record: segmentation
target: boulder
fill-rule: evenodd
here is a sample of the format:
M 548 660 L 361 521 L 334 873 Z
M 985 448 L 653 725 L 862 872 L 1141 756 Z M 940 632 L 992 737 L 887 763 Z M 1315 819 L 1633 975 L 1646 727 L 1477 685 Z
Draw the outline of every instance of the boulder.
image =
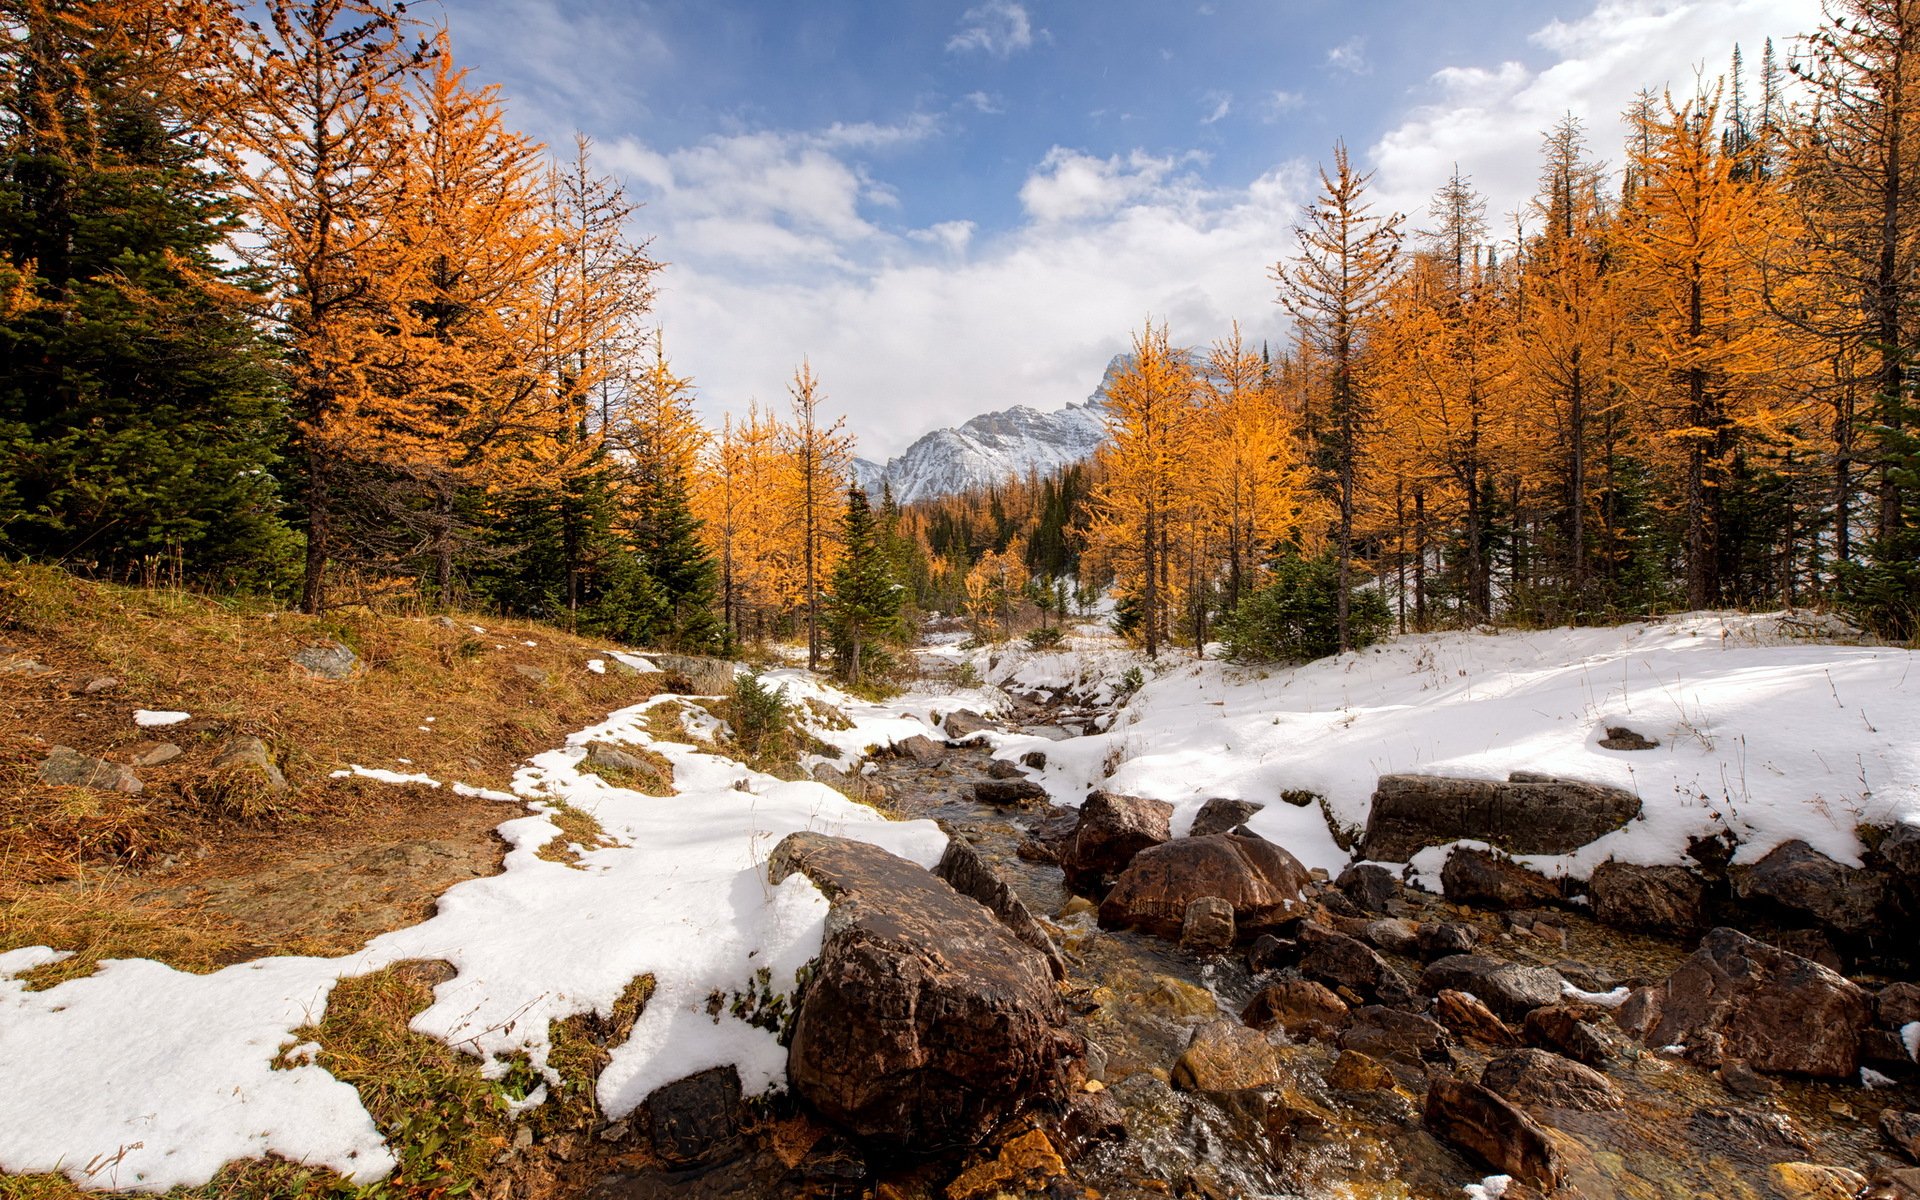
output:
M 984 732 L 996 731 L 1000 728 L 997 723 L 976 712 L 968 710 L 957 710 L 948 714 L 943 723 L 943 727 L 949 738 L 956 741 L 962 741 Z
M 648 1096 L 643 1107 L 651 1147 L 656 1157 L 670 1170 L 710 1165 L 737 1154 L 747 1114 L 737 1068 L 729 1066 L 710 1068 L 661 1087 Z
M 1325 1076 L 1327 1083 L 1337 1089 L 1350 1092 L 1390 1090 L 1396 1086 L 1395 1078 L 1390 1070 L 1367 1054 L 1352 1050 L 1342 1050 Z
M 1441 958 L 1427 966 L 1421 977 L 1421 989 L 1432 995 L 1444 989 L 1468 992 L 1481 999 L 1496 1013 L 1509 1020 L 1522 1021 L 1531 1010 L 1555 1003 L 1562 997 L 1562 976 L 1550 968 L 1528 967 L 1483 955 L 1463 954 Z
M 941 761 L 947 754 L 947 748 L 925 735 L 915 735 L 894 742 L 889 749 L 894 756 L 910 760 L 923 765 L 929 765 Z
M 1617 1087 L 1605 1076 L 1590 1068 L 1558 1055 L 1540 1049 L 1517 1049 L 1504 1054 L 1490 1062 L 1483 1071 L 1480 1082 L 1485 1087 L 1511 1101 L 1521 1104 L 1591 1112 L 1614 1111 L 1623 1107 L 1624 1101 Z
M 1451 1062 L 1450 1038 L 1446 1029 L 1431 1018 L 1393 1008 L 1371 1005 L 1354 1010 L 1351 1022 L 1336 1041 L 1339 1049 L 1359 1051 L 1381 1061 L 1396 1061 L 1418 1068 Z
M 1199 837 L 1232 831 L 1261 810 L 1263 805 L 1249 801 L 1223 798 L 1213 798 L 1206 801 L 1196 815 L 1187 836 Z
M 1334 988 L 1344 988 L 1363 999 L 1391 1006 L 1415 1006 L 1418 998 L 1412 986 L 1400 972 L 1358 939 L 1329 931 L 1315 935 L 1310 942 L 1302 939 L 1306 951 L 1298 965 L 1299 972 L 1307 978 Z
M 733 661 L 701 655 L 667 654 L 649 654 L 649 659 L 665 676 L 665 691 L 678 694 L 704 696 L 732 696 L 736 689 L 736 678 L 740 668 Z
M 1004 807 L 1048 800 L 1048 793 L 1042 785 L 1034 781 L 1023 779 L 990 779 L 977 781 L 974 785 L 974 795 L 977 802 Z
M 329 639 L 301 649 L 291 656 L 292 661 L 313 677 L 336 682 L 351 679 L 362 670 L 361 660 L 351 648 L 336 640 Z
M 589 742 L 583 762 L 585 766 L 638 777 L 658 783 L 672 784 L 671 771 L 663 778 L 658 765 L 614 744 L 601 741 Z M 831 767 L 816 771 L 816 778 Z
M 1253 997 L 1242 1013 L 1242 1019 L 1247 1025 L 1260 1029 L 1281 1029 L 1294 1038 L 1331 1039 L 1346 1022 L 1351 1007 L 1325 986 L 1305 979 L 1287 979 L 1265 987 Z
M 84 754 L 70 747 L 55 745 L 39 766 L 36 779 L 46 785 L 80 787 L 96 790 L 140 794 L 145 786 L 127 766 Z
M 1418 927 L 1411 922 L 1395 918 L 1382 918 L 1364 923 L 1360 935 L 1367 943 L 1386 953 L 1410 956 L 1416 952 L 1418 945 Z
M 260 738 L 248 735 L 239 735 L 230 738 L 219 747 L 211 764 L 212 771 L 244 780 L 250 790 L 263 791 L 268 797 L 279 798 L 288 793 L 289 785 L 281 771 L 274 763 L 266 745 Z
M 1590 1066 L 1598 1066 L 1619 1054 L 1616 1036 L 1610 1029 L 1610 1013 L 1600 1006 L 1576 1001 L 1556 1003 L 1537 1008 L 1527 1013 L 1523 1025 L 1525 1037 L 1532 1044 L 1549 1049 Z
M 1692 936 L 1705 924 L 1706 887 L 1704 881 L 1690 870 L 1676 866 L 1646 866 L 1610 861 L 1598 865 L 1592 874 L 1588 887 L 1595 918 L 1617 928 L 1652 931 L 1672 936 Z
M 1048 758 L 1047 753 L 1043 750 L 1036 749 L 1028 751 L 1021 755 L 1020 760 L 1021 765 L 1036 770 L 1042 770 L 1047 766 Z
M 1175 1064 L 1170 1079 L 1174 1087 L 1187 1091 L 1226 1092 L 1266 1087 L 1280 1080 L 1285 1074 L 1279 1053 L 1266 1034 L 1233 1021 L 1223 1019 L 1210 1022 L 1195 1030 L 1187 1047 Z
M 1364 912 L 1387 915 L 1399 901 L 1399 883 L 1390 869 L 1377 864 L 1361 863 L 1347 866 L 1335 881 L 1335 886 L 1356 906 Z
M 1080 808 L 1077 824 L 1061 858 L 1067 884 L 1073 890 L 1092 894 L 1104 892 L 1141 851 L 1171 840 L 1170 821 L 1174 811 L 1171 803 L 1097 790 L 1090 793 Z
M 1920 1022 L 1920 984 L 1905 982 L 1896 982 L 1883 987 L 1875 998 L 1876 1011 L 1882 1024 L 1894 1029 L 1899 1029 L 1911 1023 Z
M 1256 974 L 1290 966 L 1297 962 L 1302 951 L 1297 939 L 1283 938 L 1270 934 L 1262 934 L 1254 939 L 1248 949 L 1247 958 L 1248 969 Z
M 996 759 L 988 764 L 987 773 L 989 778 L 998 780 L 1025 779 L 1025 774 L 1019 765 L 1011 760 Z
M 1882 906 L 1886 899 L 1886 880 L 1877 872 L 1847 866 L 1823 855 L 1801 840 L 1792 840 L 1777 847 L 1751 866 L 1732 868 L 1735 895 L 1750 903 L 1765 903 L 1851 938 L 1865 935 L 1879 928 Z
M 1847 1168 L 1807 1162 L 1785 1162 L 1772 1164 L 1767 1172 L 1780 1193 L 1792 1200 L 1855 1200 L 1866 1188 L 1868 1181 L 1864 1175 Z
M 1099 907 L 1099 922 L 1106 927 L 1138 927 L 1166 938 L 1178 937 L 1189 904 L 1202 897 L 1218 897 L 1232 905 L 1237 929 L 1242 933 L 1258 932 L 1286 922 L 1304 909 L 1302 890 L 1310 880 L 1306 868 L 1284 849 L 1258 838 L 1230 833 L 1167 842 L 1139 852 L 1127 867 Z
M 1450 853 L 1442 870 L 1442 887 L 1445 898 L 1456 904 L 1494 910 L 1537 907 L 1558 902 L 1563 898 L 1557 885 L 1515 862 L 1476 849 L 1458 848 Z
M 1423 1122 L 1437 1137 L 1468 1151 L 1497 1171 L 1548 1193 L 1559 1185 L 1565 1169 L 1560 1153 L 1548 1133 L 1522 1111 L 1486 1087 L 1460 1079 L 1444 1077 L 1434 1079 L 1427 1094 Z
M 1047 959 L 979 905 L 916 865 L 873 846 L 808 831 L 787 836 L 769 860 L 769 878 L 777 884 L 796 871 L 808 876 L 831 902 L 822 950 L 796 1016 L 788 1058 L 788 1073 L 798 1094 L 825 1117 L 858 1136 L 924 1152 L 974 1143 L 1006 1116 L 1034 1099 L 1064 1096 L 1068 1063 L 1081 1053 L 1080 1041 L 1064 1030 L 1064 1013 Z
M 1014 934 L 1044 957 L 1054 978 L 1063 981 L 1067 974 L 1066 965 L 1057 946 L 1016 893 L 1000 878 L 970 844 L 958 836 L 952 836 L 933 873 L 958 892 L 983 905 Z
M 1881 1129 L 1889 1143 L 1915 1162 L 1920 1162 L 1920 1112 L 1914 1112 L 1889 1109 L 1882 1114 Z
M 1861 1032 L 1870 1020 L 1871 998 L 1867 992 L 1830 969 L 1725 927 L 1708 932 L 1697 950 L 1662 984 L 1638 991 L 1618 1013 L 1619 1024 L 1652 1046 L 1709 1044 L 1761 1071 L 1841 1078 L 1853 1077 L 1859 1068 Z
M 1224 951 L 1233 945 L 1236 931 L 1233 906 L 1223 898 L 1209 896 L 1196 899 L 1189 904 L 1183 919 L 1179 940 L 1180 948 L 1190 952 L 1203 953 Z
M 1427 961 L 1451 955 L 1471 952 L 1478 942 L 1478 930 L 1471 925 L 1449 922 L 1428 922 L 1419 926 L 1416 936 L 1416 947 L 1419 957 Z
M 1462 1040 L 1497 1048 L 1519 1047 L 1521 1039 L 1477 997 L 1469 993 L 1443 988 L 1438 994 L 1430 1011 L 1433 1018 Z
M 1460 840 L 1481 840 L 1513 854 L 1567 854 L 1617 829 L 1640 814 L 1641 800 L 1629 791 L 1589 783 L 1516 773 L 1515 779 L 1500 781 L 1414 775 L 1381 775 L 1374 793 L 1361 848 L 1362 858 L 1403 863 L 1421 849 Z

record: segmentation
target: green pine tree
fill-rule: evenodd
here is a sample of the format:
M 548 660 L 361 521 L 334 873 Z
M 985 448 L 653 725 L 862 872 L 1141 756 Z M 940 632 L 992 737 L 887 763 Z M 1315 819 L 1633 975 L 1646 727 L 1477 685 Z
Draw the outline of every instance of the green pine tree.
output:
M 855 686 L 865 682 L 868 666 L 886 639 L 900 637 L 904 589 L 896 580 L 865 492 L 857 486 L 848 489 L 842 529 L 845 552 L 833 574 L 826 601 L 837 673 Z
M 661 611 L 646 643 L 666 648 L 699 653 L 720 653 L 728 649 L 728 633 L 718 611 L 716 566 L 699 537 L 699 521 L 691 514 L 685 481 L 676 470 L 666 466 L 662 477 L 641 490 L 647 507 L 636 519 L 636 550 L 639 563 L 660 600 Z
M 158 60 L 177 44 L 115 28 L 112 6 L 56 0 L 11 9 L 10 36 L 0 47 L 0 418 L 0 553 L 51 559 L 117 576 L 164 573 L 218 586 L 273 588 L 285 584 L 298 546 L 281 517 L 276 452 L 282 437 L 282 414 L 264 342 L 247 315 L 248 295 L 222 266 L 218 251 L 237 222 L 222 179 L 207 169 L 174 92 L 186 85 Z

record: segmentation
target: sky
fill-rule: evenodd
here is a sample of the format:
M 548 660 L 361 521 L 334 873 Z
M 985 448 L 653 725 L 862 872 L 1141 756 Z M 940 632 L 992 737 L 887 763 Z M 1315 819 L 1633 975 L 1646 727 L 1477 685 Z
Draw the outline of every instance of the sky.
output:
M 677 372 L 693 376 L 707 417 L 787 403 L 786 385 L 804 356 L 869 458 L 884 460 L 924 432 L 1018 403 L 1045 410 L 1084 400 L 1145 321 L 1165 322 L 1176 344 L 1206 345 L 1238 324 L 1253 343 L 1286 336 L 1271 277 L 1337 138 L 1372 172 L 1375 202 L 1421 226 L 1430 196 L 1456 167 L 1487 195 L 1489 216 L 1508 239 L 1536 184 L 1541 133 L 1569 112 L 1584 121 L 1596 158 L 1618 164 L 1623 135 L 1617 116 L 1642 87 L 1688 95 L 1724 70 L 1736 42 L 1753 65 L 1770 36 L 1782 55 L 1820 19 L 1815 0 L 440 0 L 413 5 L 413 15 L 445 24 L 475 79 L 501 83 L 516 123 L 557 148 L 589 135 L 597 162 L 641 203 L 633 226 L 665 263 L 655 314 Z

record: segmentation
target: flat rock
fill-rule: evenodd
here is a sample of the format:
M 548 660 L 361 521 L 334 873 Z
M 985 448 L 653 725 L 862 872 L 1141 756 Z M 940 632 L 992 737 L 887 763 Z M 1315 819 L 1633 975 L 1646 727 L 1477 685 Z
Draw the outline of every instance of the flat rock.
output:
M 1866 1176 L 1847 1168 L 1807 1162 L 1784 1162 L 1770 1165 L 1768 1173 L 1777 1189 L 1791 1200 L 1855 1200 L 1866 1188 L 1868 1181 Z
M 1019 761 L 1023 766 L 1036 770 L 1042 770 L 1047 766 L 1048 760 L 1047 754 L 1044 750 L 1034 749 L 1022 754 Z
M 1518 1036 L 1476 996 L 1462 991 L 1443 989 L 1438 994 L 1430 1011 L 1432 1016 L 1460 1039 L 1495 1048 L 1517 1047 L 1521 1044 Z
M 1875 998 L 1876 1011 L 1881 1023 L 1896 1030 L 1912 1022 L 1920 1022 L 1920 984 L 1905 982 L 1896 982 L 1881 988 Z
M 1692 936 L 1705 924 L 1706 887 L 1704 881 L 1690 870 L 1677 866 L 1647 866 L 1609 861 L 1596 866 L 1588 884 L 1595 919 L 1617 928 L 1651 931 L 1674 936 Z
M 1243 800 L 1223 798 L 1212 798 L 1205 801 L 1196 815 L 1188 832 L 1188 836 L 1197 837 L 1229 832 L 1241 825 L 1264 808 L 1261 804 Z
M 1280 1028 L 1291 1037 L 1331 1040 L 1346 1022 L 1351 1007 L 1326 986 L 1306 979 L 1286 979 L 1264 988 L 1253 997 L 1242 1013 L 1242 1019 L 1247 1025 L 1261 1029 Z
M 981 803 L 1004 807 L 1048 800 L 1048 794 L 1045 787 L 1031 779 L 989 779 L 976 781 L 973 788 L 975 799 Z
M 1567 854 L 1617 829 L 1640 814 L 1641 800 L 1629 791 L 1589 783 L 1516 773 L 1516 778 L 1502 781 L 1402 774 L 1381 776 L 1374 792 L 1362 845 L 1363 858 L 1404 863 L 1421 849 L 1460 840 L 1481 840 L 1513 854 Z
M 329 639 L 301 649 L 291 656 L 293 662 L 314 677 L 331 681 L 344 681 L 354 677 L 362 668 L 361 659 L 351 648 L 336 640 Z
M 897 757 L 904 758 L 925 765 L 936 763 L 945 758 L 948 752 L 946 747 L 924 735 L 914 735 L 893 743 L 889 750 Z
M 1645 736 L 1627 727 L 1621 726 L 1610 726 L 1605 729 L 1606 736 L 1599 742 L 1600 748 L 1616 751 L 1643 751 L 1655 749 L 1660 745 L 1660 741 Z
M 998 780 L 1019 779 L 1025 778 L 1025 773 L 1018 764 L 1010 760 L 996 759 L 988 764 L 987 773 L 989 778 Z
M 1210 1022 L 1195 1030 L 1187 1047 L 1175 1064 L 1170 1079 L 1174 1087 L 1187 1091 L 1227 1092 L 1266 1087 L 1283 1078 L 1285 1072 L 1277 1049 L 1263 1032 L 1225 1019 Z
M 1229 833 L 1167 842 L 1137 853 L 1099 907 L 1099 922 L 1106 927 L 1137 927 L 1163 937 L 1177 938 L 1190 903 L 1203 897 L 1217 897 L 1231 904 L 1239 933 L 1259 932 L 1288 920 L 1304 909 L 1302 890 L 1310 880 L 1306 868 L 1286 850 L 1258 838 Z
M 787 1067 L 795 1089 L 815 1110 L 856 1136 L 924 1152 L 975 1143 L 1001 1120 L 1033 1100 L 1065 1096 L 1067 1063 L 1081 1053 L 1081 1041 L 1064 1030 L 1065 1015 L 1048 961 L 980 905 L 923 869 L 874 846 L 804 831 L 784 838 L 769 861 L 769 878 L 776 884 L 797 870 L 809 876 L 831 903 L 820 959 L 797 1012 Z
M 972 846 L 960 837 L 950 837 L 946 848 L 933 873 L 956 891 L 983 905 L 1014 934 L 1044 957 L 1054 978 L 1063 981 L 1067 974 L 1065 962 L 1053 940 L 1019 897 L 992 869 Z
M 1088 794 L 1080 809 L 1078 821 L 1061 857 L 1067 884 L 1071 889 L 1089 894 L 1103 893 L 1141 851 L 1170 841 L 1173 805 L 1161 801 L 1098 790 Z
M 1509 1020 L 1522 1020 L 1532 1010 L 1561 1000 L 1563 980 L 1557 972 L 1549 968 L 1523 966 L 1484 955 L 1464 954 L 1439 959 L 1428 965 L 1421 976 L 1421 989 L 1431 994 L 1446 989 L 1468 992 L 1481 999 L 1496 1013 Z
M 1536 908 L 1559 902 L 1562 896 L 1557 885 L 1518 863 L 1478 850 L 1462 847 L 1450 852 L 1442 871 L 1443 894 L 1452 903 L 1492 910 Z
M 1565 1171 L 1561 1155 L 1547 1132 L 1517 1107 L 1484 1086 L 1454 1078 L 1442 1077 L 1432 1080 L 1426 1099 L 1423 1121 L 1436 1136 L 1473 1154 L 1497 1172 L 1547 1192 L 1557 1187 Z
M 1885 879 L 1877 872 L 1847 866 L 1817 852 L 1804 841 L 1792 840 L 1777 847 L 1751 866 L 1733 868 L 1734 893 L 1749 904 L 1764 903 L 1807 918 L 1846 937 L 1858 937 L 1877 930 L 1886 896 Z
M 1620 1091 L 1607 1077 L 1589 1067 L 1547 1051 L 1529 1048 L 1510 1051 L 1489 1062 L 1481 1076 L 1481 1085 L 1518 1104 L 1594 1112 L 1619 1110 L 1625 1104 Z
M 1725 927 L 1708 932 L 1697 950 L 1662 984 L 1637 991 L 1617 1014 L 1619 1023 L 1650 1046 L 1713 1042 L 1723 1055 L 1740 1058 L 1759 1071 L 1839 1078 L 1852 1078 L 1859 1068 L 1861 1032 L 1871 1018 L 1872 1000 L 1865 990 L 1826 967 Z
M 1373 1091 L 1394 1089 L 1396 1082 L 1395 1077 L 1389 1069 L 1367 1054 L 1353 1050 L 1342 1050 L 1325 1076 L 1330 1086 L 1343 1091 Z
M 1920 1162 L 1920 1113 L 1889 1109 L 1882 1114 L 1881 1129 L 1888 1142 L 1913 1161 Z
M 1000 725 L 979 713 L 962 709 L 949 713 L 942 724 L 949 738 L 957 741 L 969 738 L 983 732 L 999 731 Z
M 1379 1005 L 1370 1005 L 1354 1010 L 1350 1025 L 1338 1036 L 1337 1045 L 1344 1050 L 1356 1050 L 1382 1061 L 1396 1061 L 1418 1068 L 1452 1062 L 1451 1039 L 1446 1029 L 1437 1022 L 1425 1016 Z
M 1418 944 L 1418 927 L 1411 922 L 1396 918 L 1381 918 L 1365 923 L 1360 932 L 1362 939 L 1377 949 L 1387 953 L 1410 956 L 1417 952 Z
M 159 766 L 179 758 L 183 752 L 179 746 L 172 743 L 162 742 L 144 742 L 133 747 L 126 755 L 128 764 L 138 768 Z
M 55 745 L 39 766 L 36 777 L 42 783 L 54 786 L 69 786 L 133 794 L 144 792 L 144 785 L 129 767 L 84 754 L 70 747 Z
M 1523 1025 L 1524 1035 L 1530 1043 L 1556 1052 L 1590 1066 L 1598 1066 L 1619 1055 L 1617 1035 L 1612 1032 L 1610 1012 L 1597 1005 L 1564 1001 L 1533 1009 L 1527 1013 Z
M 1392 912 L 1399 899 L 1399 882 L 1388 868 L 1377 864 L 1361 863 L 1346 866 L 1336 880 L 1334 885 L 1357 907 L 1364 912 L 1383 915 Z

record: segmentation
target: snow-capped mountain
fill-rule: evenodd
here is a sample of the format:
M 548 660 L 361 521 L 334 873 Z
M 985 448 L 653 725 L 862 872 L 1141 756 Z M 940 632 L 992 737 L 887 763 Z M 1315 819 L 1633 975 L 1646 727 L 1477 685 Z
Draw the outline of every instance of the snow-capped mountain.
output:
M 1126 360 L 1120 355 L 1110 363 L 1098 389 L 1084 403 L 1072 404 L 1050 413 L 1023 406 L 981 414 L 956 427 L 931 431 L 884 465 L 856 458 L 853 469 L 857 482 L 877 499 L 883 483 L 890 484 L 895 498 L 902 503 L 938 497 L 1002 481 L 1036 468 L 1045 471 L 1087 459 L 1106 438 L 1104 425 L 1106 384 Z

